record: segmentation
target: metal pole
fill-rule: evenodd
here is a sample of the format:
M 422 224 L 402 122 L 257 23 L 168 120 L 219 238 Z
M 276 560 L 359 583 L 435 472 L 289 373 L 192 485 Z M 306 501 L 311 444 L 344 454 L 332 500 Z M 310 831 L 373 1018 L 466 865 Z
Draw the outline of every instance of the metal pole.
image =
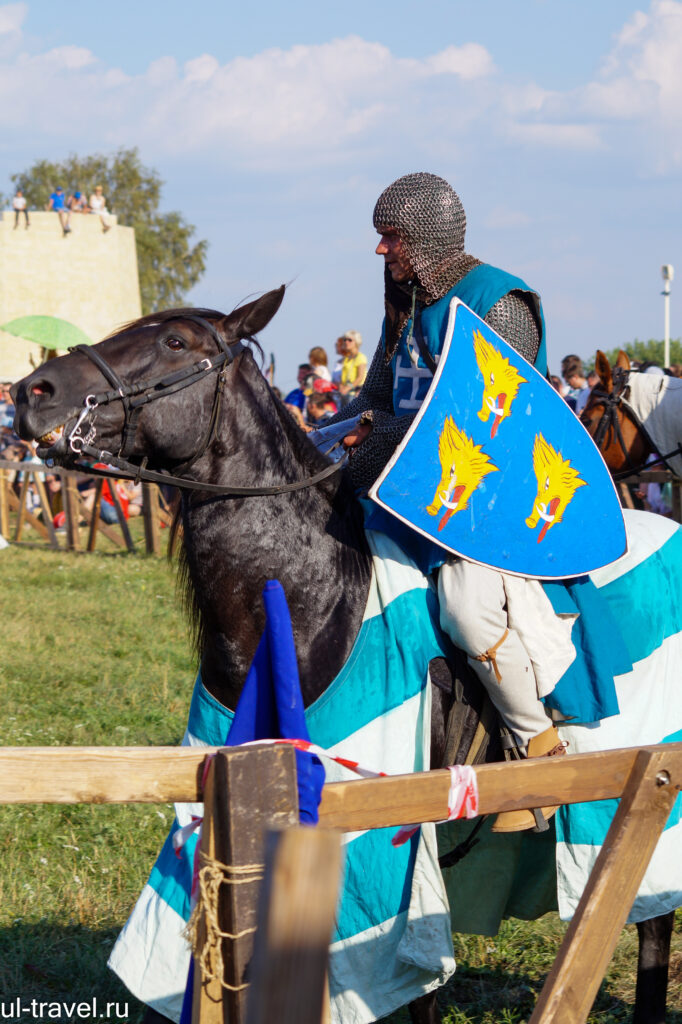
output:
M 661 271 L 664 283 L 662 294 L 664 298 L 664 368 L 669 368 L 670 364 L 670 284 L 674 277 L 674 267 L 668 264 L 662 266 Z

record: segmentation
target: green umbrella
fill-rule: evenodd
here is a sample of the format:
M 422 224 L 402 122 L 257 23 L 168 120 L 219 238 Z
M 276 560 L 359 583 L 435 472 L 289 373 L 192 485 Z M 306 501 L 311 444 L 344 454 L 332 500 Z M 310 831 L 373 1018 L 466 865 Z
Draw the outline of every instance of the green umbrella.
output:
M 66 320 L 56 317 L 40 315 L 33 315 L 15 319 L 0 326 L 0 330 L 34 343 L 46 349 L 55 350 L 64 350 L 79 344 L 93 345 L 93 341 L 79 328 Z

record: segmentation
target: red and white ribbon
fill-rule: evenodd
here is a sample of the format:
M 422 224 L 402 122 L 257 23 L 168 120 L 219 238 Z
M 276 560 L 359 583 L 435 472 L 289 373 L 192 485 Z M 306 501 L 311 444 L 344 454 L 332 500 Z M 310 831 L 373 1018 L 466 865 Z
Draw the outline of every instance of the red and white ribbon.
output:
M 472 818 L 478 816 L 478 791 L 475 770 L 472 766 L 450 765 L 450 785 L 448 796 L 447 821 L 463 818 Z M 251 741 L 242 745 L 247 746 L 261 744 L 286 744 L 303 751 L 334 762 L 363 778 L 387 777 L 387 773 L 368 769 L 356 761 L 337 755 L 332 755 L 318 745 L 302 739 L 270 739 Z M 172 840 L 176 855 L 180 857 L 180 851 L 189 838 L 200 826 L 203 819 L 194 817 L 191 822 L 174 833 Z M 421 825 L 417 823 L 401 827 L 392 840 L 392 845 L 397 847 L 405 843 L 417 832 Z M 210 757 L 204 767 L 204 784 L 206 779 Z
M 470 766 L 455 765 L 449 766 L 450 776 L 450 786 L 448 794 L 448 814 L 444 821 L 449 821 L 461 818 L 469 819 L 478 816 L 478 792 L 476 774 L 474 768 Z M 400 846 L 409 840 L 420 828 L 420 823 L 401 827 L 392 840 L 392 846 Z

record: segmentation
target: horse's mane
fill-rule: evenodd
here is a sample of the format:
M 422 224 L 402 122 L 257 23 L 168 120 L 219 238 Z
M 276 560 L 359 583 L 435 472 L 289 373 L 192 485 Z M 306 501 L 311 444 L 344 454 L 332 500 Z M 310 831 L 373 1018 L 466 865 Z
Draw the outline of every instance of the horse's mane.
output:
M 201 659 L 206 640 L 207 628 L 203 609 L 200 603 L 191 577 L 189 559 L 183 531 L 183 515 L 182 500 L 176 500 L 169 534 L 168 555 L 170 560 L 177 554 L 177 579 L 178 591 L 189 625 L 191 641 L 197 657 Z M 301 430 L 285 404 L 272 389 L 259 370 L 256 379 L 263 392 L 268 394 L 268 403 L 283 430 L 290 447 L 289 458 L 311 465 L 313 472 L 322 469 L 329 460 L 313 446 L 306 434 Z M 338 491 L 342 495 L 341 504 L 349 508 L 355 496 L 354 488 L 347 474 L 343 473 L 318 486 L 327 490 L 330 495 Z

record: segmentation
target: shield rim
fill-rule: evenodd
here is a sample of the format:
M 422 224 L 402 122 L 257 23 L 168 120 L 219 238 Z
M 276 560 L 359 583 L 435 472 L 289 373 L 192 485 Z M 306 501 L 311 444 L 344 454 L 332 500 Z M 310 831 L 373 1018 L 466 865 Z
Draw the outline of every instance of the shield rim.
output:
M 622 509 L 614 481 L 601 453 L 577 416 L 576 421 L 593 447 L 603 465 L 606 474 L 610 482 L 615 500 L 621 514 L 620 519 L 625 547 L 621 554 L 589 569 L 559 575 L 531 573 L 496 566 L 472 557 L 446 545 L 393 509 L 378 494 L 379 489 L 385 481 L 412 437 L 428 407 L 446 363 L 454 331 L 458 309 L 462 306 L 508 347 L 508 343 L 488 324 L 455 295 L 450 301 L 447 327 L 444 341 L 437 367 L 428 391 L 405 436 L 397 447 L 383 471 L 368 491 L 369 498 L 395 518 L 448 553 L 465 560 L 510 575 L 522 578 L 552 581 L 577 578 L 616 564 L 628 555 L 629 545 Z M 524 360 L 524 370 L 529 369 L 549 386 L 546 380 L 536 367 Z

